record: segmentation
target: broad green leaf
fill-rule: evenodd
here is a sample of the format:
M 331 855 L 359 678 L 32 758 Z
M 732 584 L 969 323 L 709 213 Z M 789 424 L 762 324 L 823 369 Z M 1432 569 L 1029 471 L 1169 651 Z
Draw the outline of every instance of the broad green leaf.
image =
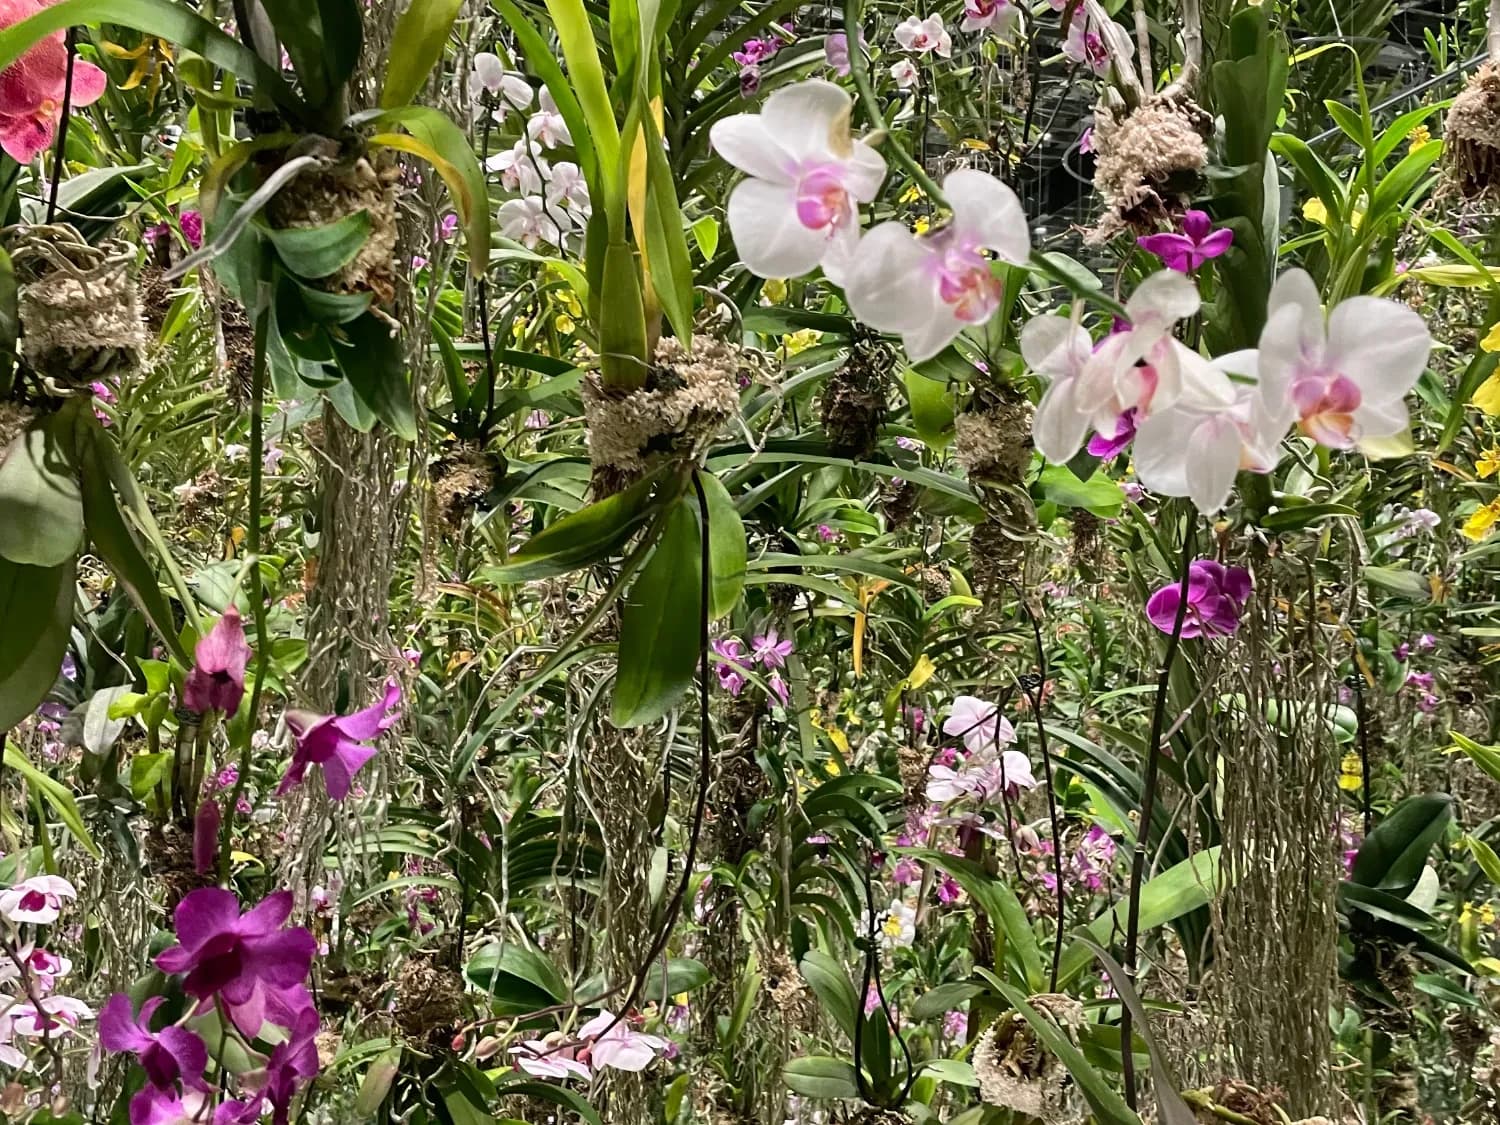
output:
M 920 1020 L 934 1018 L 958 1007 L 983 991 L 983 986 L 974 983 L 962 982 L 949 982 L 932 988 L 921 996 L 911 1005 L 909 1014 L 912 1019 Z
M 358 60 L 363 40 L 363 22 L 357 0 L 263 0 L 264 7 L 290 59 L 310 102 L 319 107 L 332 108 Z M 393 52 L 393 59 L 401 57 L 401 52 Z
M 860 1097 L 854 1066 L 842 1059 L 814 1055 L 790 1059 L 783 1069 L 783 1080 L 789 1089 L 802 1096 L 820 1099 L 843 1099 Z
M 34 711 L 57 680 L 73 619 L 75 562 L 71 557 L 55 567 L 45 568 L 13 563 L 0 557 L 0 654 L 0 731 L 7 731 Z
M 683 497 L 667 515 L 659 540 L 626 596 L 621 615 L 618 663 L 611 719 L 619 727 L 640 726 L 663 716 L 679 701 L 692 684 L 699 657 L 699 623 L 706 609 L 702 604 L 701 536 L 695 508 Z
M 567 989 L 551 962 L 542 956 L 514 942 L 489 944 L 478 950 L 465 967 L 465 975 L 474 986 L 490 994 L 497 1015 L 520 1014 L 556 1003 L 567 997 Z
M 825 1011 L 846 1036 L 853 1037 L 859 1001 L 856 997 L 856 992 L 843 965 L 827 953 L 818 949 L 809 949 L 799 964 L 799 973 L 821 1002 Z
M 71 403 L 59 411 L 36 421 L 4 451 L 0 451 L 0 556 L 16 563 L 45 567 L 56 566 L 76 554 L 82 542 L 83 516 L 74 443 L 74 425 L 77 408 Z
M 1500 748 L 1483 745 L 1456 731 L 1449 731 L 1450 736 L 1457 747 L 1473 760 L 1478 767 L 1495 781 L 1500 782 Z
M 594 36 L 593 26 L 583 0 L 547 0 L 546 4 L 566 63 L 569 82 L 584 119 L 587 134 L 596 150 L 604 197 L 594 200 L 594 207 L 608 210 L 617 205 L 623 206 L 620 153 L 621 141 L 618 127 Z
M 274 246 L 279 257 L 294 276 L 310 279 L 325 278 L 335 273 L 353 260 L 368 239 L 372 226 L 369 213 L 362 209 L 325 225 L 310 227 L 275 228 L 264 224 L 260 231 Z
M 1207 904 L 1222 887 L 1223 876 L 1220 861 L 1220 847 L 1216 846 L 1190 857 L 1148 880 L 1141 889 L 1139 917 L 1140 933 L 1147 933 Z M 1125 931 L 1129 906 L 1127 899 L 1122 898 L 1115 905 L 1098 916 L 1087 928 L 1087 936 L 1103 946 Z M 1087 965 L 1094 955 L 1082 941 L 1075 940 L 1066 947 L 1062 960 L 1058 986 L 1065 988 Z
M 711 981 L 711 974 L 703 963 L 692 958 L 674 957 L 667 961 L 664 981 L 661 964 L 652 965 L 642 992 L 647 996 L 660 996 L 664 994 L 670 997 L 696 990 Z
M 1014 971 L 1032 992 L 1039 990 L 1045 980 L 1042 954 L 1026 910 L 1009 885 L 987 873 L 975 862 L 930 849 L 911 849 L 909 854 L 951 875 L 987 915 L 1005 938 L 1006 959 L 1014 958 Z
M 334 359 L 357 398 L 381 421 L 404 440 L 414 440 L 418 434 L 401 343 L 393 337 L 389 325 L 370 312 L 342 327 L 334 339 Z
M 908 396 L 913 426 L 924 443 L 932 449 L 941 450 L 953 440 L 955 417 L 953 403 L 946 384 L 927 377 L 912 369 L 907 369 L 901 377 Z
M 720 228 L 718 220 L 712 215 L 704 215 L 694 221 L 691 228 L 695 242 L 706 261 L 713 260 L 718 248 Z
M 389 109 L 407 105 L 416 95 L 442 57 L 452 27 L 462 7 L 462 0 L 412 0 L 396 24 L 392 40 L 400 48 L 391 52 L 380 100 L 381 107 Z
M 1365 580 L 1372 585 L 1391 593 L 1419 602 L 1431 601 L 1432 588 L 1426 577 L 1404 568 L 1390 567 L 1366 566 L 1361 570 Z
M 745 583 L 747 564 L 747 542 L 743 521 L 726 488 L 715 475 L 698 470 L 697 478 L 703 489 L 707 509 L 710 569 L 710 618 L 717 621 L 730 613 L 738 603 Z
M 373 1118 L 378 1112 L 399 1072 L 403 1049 L 399 1044 L 388 1048 L 369 1065 L 361 1082 L 353 1107 L 354 1114 L 360 1119 Z
M 410 153 L 429 163 L 445 182 L 464 230 L 471 277 L 483 277 L 490 252 L 490 208 L 485 174 L 464 132 L 441 112 L 431 107 L 409 105 L 356 115 L 350 123 L 371 125 L 382 129 L 397 126 L 406 129 L 406 134 L 383 133 L 371 138 L 370 142 Z
M 1097 472 L 1087 480 L 1080 480 L 1066 465 L 1048 464 L 1041 472 L 1038 483 L 1043 498 L 1062 507 L 1082 508 L 1097 516 L 1107 518 L 1117 514 L 1123 504 L 1123 495 L 1118 483 L 1103 473 Z
M 621 492 L 604 498 L 559 519 L 520 547 L 505 566 L 485 569 L 482 573 L 487 580 L 501 585 L 532 581 L 570 572 L 602 560 L 618 552 L 632 536 L 648 522 L 657 509 L 659 498 L 652 496 L 656 481 L 648 478 Z
M 588 1125 L 602 1125 L 598 1111 L 578 1092 L 552 1082 L 545 1082 L 533 1079 L 521 1071 L 512 1070 L 501 1072 L 493 1072 L 495 1085 L 502 1093 L 553 1103 L 571 1112 Z M 487 1125 L 492 1119 L 485 1118 Z
M 1453 816 L 1452 799 L 1444 794 L 1409 797 L 1403 801 L 1369 833 L 1355 856 L 1350 876 L 1354 883 L 1388 892 L 1403 899 L 1416 885 L 1431 849 L 1442 836 Z
M 650 113 L 642 114 L 646 169 L 646 213 L 645 254 L 653 286 L 667 319 L 678 338 L 686 345 L 690 342 L 693 326 L 693 272 L 682 215 L 676 195 L 675 181 L 662 140 Z

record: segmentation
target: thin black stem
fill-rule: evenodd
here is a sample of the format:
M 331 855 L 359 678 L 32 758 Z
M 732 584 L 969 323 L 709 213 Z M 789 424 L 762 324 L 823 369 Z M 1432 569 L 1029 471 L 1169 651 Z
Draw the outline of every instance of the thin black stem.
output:
M 49 225 L 55 220 L 59 190 L 65 159 L 65 154 L 71 110 L 76 51 L 75 29 L 69 27 L 65 40 L 67 54 L 64 93 L 54 150 L 51 182 L 49 186 L 49 193 L 46 221 Z
M 1193 545 L 1193 518 L 1190 514 L 1184 532 L 1178 607 L 1159 673 L 1144 779 L 1140 815 L 1130 877 L 1123 968 L 1134 986 L 1140 923 L 1140 900 L 1149 850 L 1150 829 L 1154 816 L 1168 691 L 1188 607 Z M 1132 1020 L 1129 1007 L 1122 1008 L 1121 1045 L 1126 1101 L 1132 1109 L 1136 1108 L 1134 1057 L 1132 1047 Z
M 1353 689 L 1355 694 L 1358 737 L 1358 750 L 1361 766 L 1361 797 L 1364 835 L 1368 838 L 1373 826 L 1373 815 L 1371 789 L 1371 769 L 1368 742 L 1366 701 L 1364 691 L 1365 684 L 1359 659 L 1359 652 L 1356 646 L 1353 673 Z

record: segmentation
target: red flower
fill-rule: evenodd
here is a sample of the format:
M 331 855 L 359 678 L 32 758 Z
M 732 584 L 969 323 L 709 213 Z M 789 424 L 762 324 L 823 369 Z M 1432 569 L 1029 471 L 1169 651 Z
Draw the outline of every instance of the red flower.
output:
M 52 144 L 61 115 L 67 76 L 67 55 L 64 32 L 60 30 L 42 39 L 0 74 L 0 149 L 24 165 Z M 75 109 L 91 104 L 103 95 L 107 82 L 103 69 L 75 58 L 70 106 Z M 0 29 L 8 28 L 42 11 L 49 4 L 39 0 L 0 0 Z

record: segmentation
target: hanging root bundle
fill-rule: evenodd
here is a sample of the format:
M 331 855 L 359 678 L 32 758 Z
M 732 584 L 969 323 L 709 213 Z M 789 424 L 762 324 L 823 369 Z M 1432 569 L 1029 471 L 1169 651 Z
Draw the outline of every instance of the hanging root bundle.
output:
M 861 335 L 854 340 L 845 363 L 828 379 L 822 398 L 822 423 L 831 452 L 837 456 L 865 460 L 874 452 L 887 411 L 887 392 L 890 374 L 894 364 L 894 353 L 890 346 L 872 337 Z
M 1448 110 L 1444 132 L 1444 151 L 1449 183 L 1465 198 L 1474 199 L 1500 193 L 1500 66 L 1488 60 L 1474 74 Z
M 1133 110 L 1102 104 L 1096 108 L 1094 143 L 1097 159 L 1094 183 L 1108 209 L 1088 239 L 1099 243 L 1125 230 L 1145 234 L 1176 225 L 1200 185 L 1208 157 L 1206 140 L 1213 132 L 1213 119 L 1182 90 L 1155 96 Z
M 1055 1055 L 1048 1051 L 1025 1018 L 1015 1011 L 1005 1013 L 986 1029 L 975 1044 L 972 1059 L 983 1102 L 1054 1123 L 1072 1121 L 1078 1117 L 1073 1106 L 1073 1082 L 1066 1068 Z M 1081 1003 L 1058 993 L 1030 997 L 1029 1004 L 1053 1020 L 1064 1034 L 1074 1037 L 1085 1019 Z
M 1032 459 L 1032 407 L 1020 396 L 1007 396 L 993 405 L 981 406 L 959 415 L 955 424 L 954 454 L 975 487 L 988 486 L 1006 487 L 1019 485 Z
M 266 211 L 272 226 L 282 230 L 325 226 L 362 211 L 371 221 L 368 237 L 352 260 L 329 276 L 314 280 L 326 291 L 344 293 L 371 293 L 378 304 L 389 305 L 395 297 L 395 253 L 397 237 L 396 186 L 400 171 L 393 162 L 382 162 L 379 169 L 364 156 L 325 161 L 321 166 L 303 171 L 274 196 Z
M 132 273 L 136 251 L 123 241 L 108 240 L 96 246 L 88 243 L 72 226 L 57 224 L 11 228 L 4 233 L 19 284 L 18 301 L 22 359 L 39 375 L 64 388 L 78 388 L 131 371 L 139 365 L 146 346 L 145 330 L 140 311 L 137 285 Z
M 496 456 L 466 445 L 451 450 L 436 460 L 428 469 L 432 490 L 433 515 L 450 531 L 461 527 L 468 515 L 491 490 L 503 475 L 503 467 Z
M 691 355 L 677 338 L 665 337 L 658 342 L 645 385 L 637 390 L 617 391 L 592 378 L 582 388 L 595 485 L 603 494 L 620 490 L 663 461 L 691 462 L 699 458 L 723 426 L 739 409 L 738 387 L 742 376 L 749 377 L 759 364 L 753 354 L 733 344 L 701 334 L 695 337 Z

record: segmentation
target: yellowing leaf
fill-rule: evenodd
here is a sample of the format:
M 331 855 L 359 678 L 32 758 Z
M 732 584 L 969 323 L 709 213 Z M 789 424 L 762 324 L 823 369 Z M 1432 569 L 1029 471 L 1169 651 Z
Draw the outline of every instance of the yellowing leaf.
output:
M 907 690 L 918 690 L 935 674 L 936 668 L 935 664 L 924 652 L 918 658 L 912 670 L 906 679 Z

